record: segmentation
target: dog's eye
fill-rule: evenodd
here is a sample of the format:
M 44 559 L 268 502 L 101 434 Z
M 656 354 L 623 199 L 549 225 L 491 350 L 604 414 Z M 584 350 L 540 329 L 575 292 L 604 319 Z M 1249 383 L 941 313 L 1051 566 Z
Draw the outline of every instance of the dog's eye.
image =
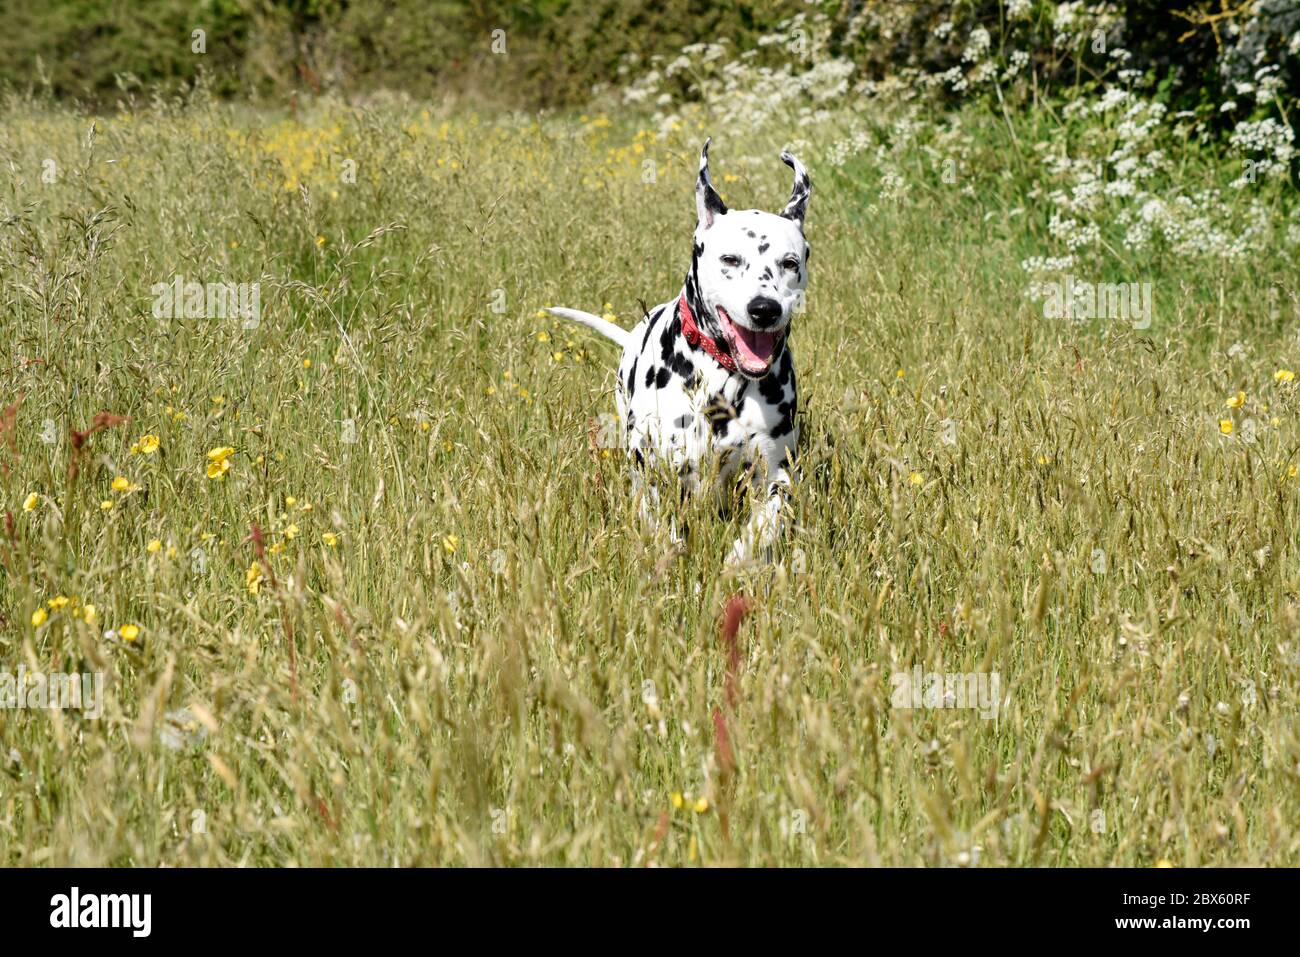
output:
M 738 267 L 741 263 L 740 257 L 733 255 L 724 255 L 719 258 L 723 265 L 730 267 Z
M 782 260 L 781 265 L 785 270 L 793 271 L 797 269 L 799 264 L 797 259 L 793 257 L 787 257 L 786 259 Z

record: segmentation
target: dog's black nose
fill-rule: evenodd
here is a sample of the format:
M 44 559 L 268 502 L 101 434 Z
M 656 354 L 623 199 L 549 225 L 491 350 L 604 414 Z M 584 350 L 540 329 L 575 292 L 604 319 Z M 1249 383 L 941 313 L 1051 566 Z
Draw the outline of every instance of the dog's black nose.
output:
M 767 297 L 756 297 L 748 303 L 747 311 L 750 319 L 760 328 L 765 328 L 775 324 L 782 316 L 782 306 L 777 300 Z

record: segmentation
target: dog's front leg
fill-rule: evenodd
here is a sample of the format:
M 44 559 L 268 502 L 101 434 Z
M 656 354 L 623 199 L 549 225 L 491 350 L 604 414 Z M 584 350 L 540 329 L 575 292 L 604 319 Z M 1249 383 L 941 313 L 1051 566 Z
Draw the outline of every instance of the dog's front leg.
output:
M 632 490 L 640 518 L 646 530 L 651 533 L 657 533 L 661 527 L 661 515 L 660 490 L 651 478 L 639 471 L 634 471 L 632 477 Z M 679 546 L 682 542 L 674 520 L 670 518 L 667 524 L 667 532 L 670 543 Z
M 757 498 L 746 526 L 734 543 L 726 563 L 731 566 L 743 564 L 755 559 L 759 553 L 769 549 L 784 529 L 784 517 L 788 496 L 793 484 L 793 478 L 789 467 L 781 466 L 769 477 L 755 474 L 751 491 Z M 766 484 L 766 495 L 762 494 Z

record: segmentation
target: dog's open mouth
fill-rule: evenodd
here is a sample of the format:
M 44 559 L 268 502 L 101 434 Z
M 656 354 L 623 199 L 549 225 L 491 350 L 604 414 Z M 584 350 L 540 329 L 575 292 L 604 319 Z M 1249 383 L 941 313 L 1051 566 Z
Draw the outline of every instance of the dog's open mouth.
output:
M 767 374 L 785 331 L 769 332 L 754 330 L 735 324 L 723 308 L 718 306 L 716 311 L 733 356 L 739 368 L 749 375 L 760 376 Z

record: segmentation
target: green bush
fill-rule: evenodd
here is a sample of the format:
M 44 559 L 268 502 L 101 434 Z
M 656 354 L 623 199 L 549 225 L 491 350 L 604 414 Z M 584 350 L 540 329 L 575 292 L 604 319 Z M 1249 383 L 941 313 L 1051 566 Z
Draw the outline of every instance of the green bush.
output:
M 1252 83 L 1258 62 L 1277 63 L 1283 91 L 1300 96 L 1300 57 L 1290 51 L 1300 30 L 1300 8 L 1291 0 L 1261 0 L 1229 9 L 1227 18 L 1210 24 L 1191 3 L 1185 12 L 1164 0 L 1059 5 L 1041 0 L 933 0 L 904 4 L 833 0 L 812 4 L 790 0 L 535 0 L 212 0 L 201 5 L 181 0 L 52 0 L 40 5 L 0 0 L 7 27 L 0 37 L 0 82 L 101 106 L 112 105 L 125 76 L 146 88 L 180 86 L 206 75 L 217 93 L 283 97 L 300 90 L 354 95 L 384 88 L 422 97 L 461 95 L 526 109 L 588 100 L 594 86 L 616 82 L 626 64 L 671 55 L 693 43 L 725 41 L 742 51 L 800 11 L 828 13 L 836 27 L 828 52 L 853 62 L 863 78 L 882 77 L 910 69 L 933 74 L 960 68 L 972 30 L 985 29 L 992 39 L 991 57 L 1003 65 L 1014 50 L 1026 54 L 1036 83 L 1097 81 L 1123 67 L 1159 77 L 1171 107 L 1189 110 L 1227 100 L 1241 83 Z M 1070 44 L 1056 43 L 1062 16 L 1080 23 Z M 206 30 L 206 53 L 192 52 L 192 30 Z M 492 49 L 496 30 L 504 31 L 505 56 Z M 1130 55 L 1121 63 L 1111 54 L 1120 47 Z M 1093 40 L 1099 27 L 1105 40 L 1099 48 Z
M 0 80 L 13 89 L 40 91 L 98 106 L 111 105 L 123 84 L 166 88 L 193 83 L 206 72 L 218 93 L 286 96 L 297 90 L 361 93 L 378 89 L 401 90 L 419 97 L 455 93 L 527 107 L 576 102 L 588 97 L 593 84 L 612 82 L 625 55 L 667 53 L 702 37 L 726 36 L 743 45 L 799 8 L 793 0 L 777 2 L 670 0 L 650 6 L 625 0 L 511 2 L 440 0 L 216 0 L 200 6 L 181 0 L 140 0 L 129 5 L 98 0 L 53 0 L 40 6 L 5 2 L 7 29 L 0 37 Z M 191 34 L 196 28 L 206 31 L 206 53 L 193 52 Z M 494 30 L 504 30 L 505 56 L 493 52 Z

